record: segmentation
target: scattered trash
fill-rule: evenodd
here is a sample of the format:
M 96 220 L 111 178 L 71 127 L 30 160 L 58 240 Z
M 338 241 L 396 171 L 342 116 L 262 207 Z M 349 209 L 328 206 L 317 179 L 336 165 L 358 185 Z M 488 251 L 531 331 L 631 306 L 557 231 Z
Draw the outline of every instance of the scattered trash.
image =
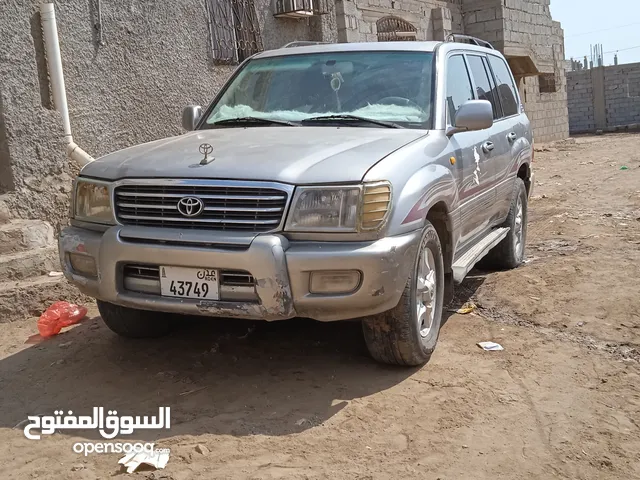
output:
M 620 170 L 626 170 L 630 169 L 628 167 L 623 165 L 623 166 L 620 167 Z
M 501 351 L 505 349 L 500 345 L 500 344 L 492 342 L 479 342 L 477 345 L 486 351 Z
M 178 395 L 183 396 L 184 396 L 201 391 L 207 388 L 207 386 L 203 386 L 198 388 L 183 392 Z
M 209 449 L 205 446 L 201 444 L 197 444 L 199 445 L 196 445 L 195 450 L 196 452 L 205 456 L 206 456 L 210 453 Z
M 303 418 L 295 422 L 297 426 L 301 426 L 309 422 L 307 419 Z
M 471 302 L 467 302 L 461 307 L 457 309 L 451 310 L 450 311 L 460 314 L 468 314 L 476 310 L 477 306 Z
M 40 336 L 46 338 L 59 334 L 62 328 L 70 326 L 79 322 L 87 315 L 87 307 L 81 306 L 64 301 L 59 301 L 52 304 L 39 318 L 37 325 Z
M 63 272 L 59 271 L 50 271 L 48 275 L 50 277 L 61 277 L 65 274 Z
M 581 327 L 585 325 L 585 322 L 581 321 L 576 324 L 578 325 L 576 326 Z
M 65 349 L 71 346 L 73 342 L 71 341 L 67 342 L 61 343 L 60 342 L 59 347 Z
M 86 467 L 82 464 L 77 464 L 72 466 L 71 471 L 78 471 L 86 469 L 84 468 Z
M 162 451 L 156 451 L 150 452 L 143 451 L 138 453 L 134 452 L 128 454 L 121 458 L 118 463 L 123 465 L 127 469 L 127 473 L 132 473 L 142 464 L 149 465 L 158 469 L 164 469 L 169 459 L 169 453 Z

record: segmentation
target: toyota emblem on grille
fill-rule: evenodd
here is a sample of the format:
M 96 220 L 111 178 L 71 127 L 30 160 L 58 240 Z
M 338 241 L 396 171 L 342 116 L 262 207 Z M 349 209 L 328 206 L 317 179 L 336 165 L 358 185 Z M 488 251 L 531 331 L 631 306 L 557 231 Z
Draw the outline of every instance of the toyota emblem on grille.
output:
M 200 215 L 204 209 L 204 204 L 202 200 L 196 197 L 184 197 L 179 200 L 177 204 L 177 208 L 179 213 L 186 217 L 194 217 Z

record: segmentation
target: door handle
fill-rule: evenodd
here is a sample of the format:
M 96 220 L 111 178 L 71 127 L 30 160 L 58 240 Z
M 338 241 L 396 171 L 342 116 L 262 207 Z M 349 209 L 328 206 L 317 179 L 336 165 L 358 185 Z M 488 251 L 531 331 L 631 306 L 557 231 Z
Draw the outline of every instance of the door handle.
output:
M 494 145 L 492 142 L 488 141 L 482 145 L 482 149 L 485 154 L 487 154 L 492 151 L 494 150 Z
M 512 132 L 508 134 L 507 137 L 510 142 L 514 142 L 517 138 L 517 134 L 514 132 Z

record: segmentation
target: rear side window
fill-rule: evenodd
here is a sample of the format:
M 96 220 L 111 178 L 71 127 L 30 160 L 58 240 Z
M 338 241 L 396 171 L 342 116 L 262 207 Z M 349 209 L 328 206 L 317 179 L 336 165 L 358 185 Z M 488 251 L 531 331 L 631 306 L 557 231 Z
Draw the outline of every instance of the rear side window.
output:
M 463 55 L 456 55 L 449 57 L 447 63 L 447 70 L 446 95 L 448 123 L 453 124 L 455 115 L 462 104 L 474 98 L 471 84 L 465 61 Z
M 489 61 L 495 77 L 497 85 L 498 95 L 500 99 L 504 115 L 506 117 L 518 114 L 519 111 L 517 91 L 512 79 L 509 69 L 505 61 L 498 57 L 489 54 Z
M 485 65 L 485 61 L 483 61 L 483 57 L 475 55 L 468 55 L 467 58 L 470 70 L 473 77 L 476 88 L 477 98 L 480 100 L 486 100 L 492 103 L 494 120 L 500 118 L 501 111 L 499 102 L 497 98 L 497 93 L 491 76 Z

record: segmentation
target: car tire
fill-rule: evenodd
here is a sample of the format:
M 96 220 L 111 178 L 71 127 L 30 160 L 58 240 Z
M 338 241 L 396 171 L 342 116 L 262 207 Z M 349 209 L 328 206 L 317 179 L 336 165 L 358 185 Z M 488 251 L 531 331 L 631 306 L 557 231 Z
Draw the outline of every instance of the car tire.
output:
M 170 315 L 164 313 L 141 310 L 124 307 L 98 300 L 97 303 L 98 309 L 104 322 L 108 328 L 120 336 L 130 338 L 154 338 L 163 336 L 169 333 L 171 329 Z
M 502 227 L 509 227 L 510 229 L 506 237 L 490 251 L 480 264 L 481 268 L 501 270 L 512 269 L 521 265 L 524 260 L 524 256 L 526 241 L 528 213 L 527 191 L 524 183 L 522 179 L 518 177 L 515 181 L 514 190 L 508 215 Z
M 380 363 L 407 366 L 418 366 L 427 363 L 437 344 L 442 318 L 445 285 L 444 280 L 444 266 L 441 243 L 436 230 L 431 223 L 427 221 L 421 239 L 412 271 L 398 305 L 389 311 L 361 319 L 366 345 L 372 357 Z

